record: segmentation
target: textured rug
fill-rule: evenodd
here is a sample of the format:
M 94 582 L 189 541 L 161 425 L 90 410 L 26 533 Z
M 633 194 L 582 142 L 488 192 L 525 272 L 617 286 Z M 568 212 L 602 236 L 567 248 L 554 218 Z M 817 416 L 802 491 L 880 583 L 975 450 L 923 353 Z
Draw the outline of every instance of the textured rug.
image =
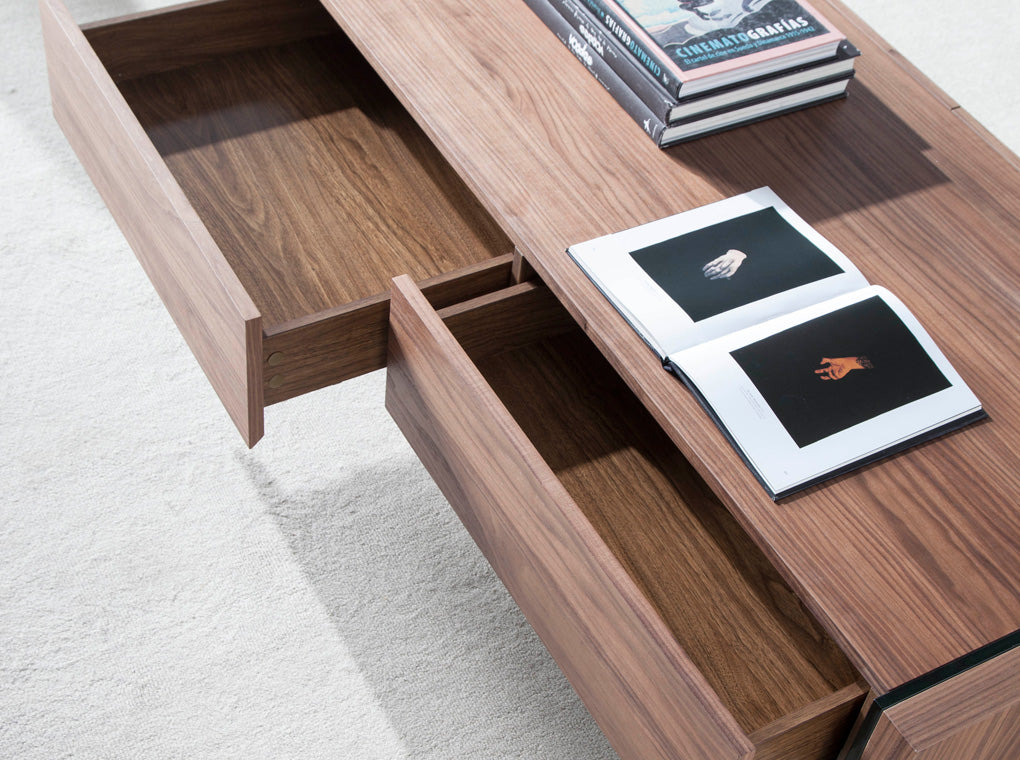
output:
M 0 521 L 0 758 L 316 758 L 597 760 L 616 757 L 383 409 L 383 373 L 376 373 L 267 410 L 267 439 L 250 452 L 243 444 L 50 114 L 37 10 L 31 0 L 5 0 L 0 7 L 0 138 L 2 174 L 0 213 L 0 370 L 3 380 Z M 958 19 L 949 0 L 928 3 L 922 20 L 912 0 L 849 0 L 849 4 L 1014 149 L 1020 144 L 1015 59 L 1016 16 L 1006 1 L 988 3 L 999 15 Z M 68 4 L 79 22 L 160 5 L 122 0 L 81 0 Z

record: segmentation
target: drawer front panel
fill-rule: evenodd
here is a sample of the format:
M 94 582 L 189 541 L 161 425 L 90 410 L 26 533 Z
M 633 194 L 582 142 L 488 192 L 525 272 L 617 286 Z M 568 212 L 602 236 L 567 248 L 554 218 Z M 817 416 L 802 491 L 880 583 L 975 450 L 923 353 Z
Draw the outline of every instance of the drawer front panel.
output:
M 263 343 L 265 388 L 264 401 L 267 406 L 384 367 L 389 326 L 389 296 L 386 294 L 362 300 L 328 313 L 266 329 Z M 505 254 L 481 264 L 427 280 L 419 284 L 431 304 L 438 308 L 507 287 L 512 281 L 513 254 Z
M 867 743 L 848 754 L 846 760 L 1013 760 L 1020 756 L 1020 646 L 1012 649 L 884 709 L 878 717 Z
M 752 745 L 659 618 L 523 434 L 429 304 L 407 277 L 394 280 L 386 406 L 617 751 L 625 758 L 721 760 L 754 756 Z
M 60 0 L 41 0 L 40 7 L 55 117 L 125 235 L 154 286 L 246 442 L 252 446 L 263 434 L 262 389 L 262 327 L 259 313 L 120 94 L 109 75 Z

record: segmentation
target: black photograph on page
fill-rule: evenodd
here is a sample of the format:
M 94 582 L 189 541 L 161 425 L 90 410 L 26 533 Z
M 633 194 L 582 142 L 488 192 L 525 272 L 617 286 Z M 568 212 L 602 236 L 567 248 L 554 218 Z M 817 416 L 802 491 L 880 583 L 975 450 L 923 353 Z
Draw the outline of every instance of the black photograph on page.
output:
M 796 444 L 802 448 L 855 425 L 950 387 L 950 383 L 912 333 L 881 298 L 873 297 L 816 318 L 731 352 L 732 357 L 750 379 Z
M 631 256 L 644 271 L 696 323 L 729 310 L 844 272 L 839 265 L 801 234 L 773 208 L 765 208 L 690 232 L 631 252 Z

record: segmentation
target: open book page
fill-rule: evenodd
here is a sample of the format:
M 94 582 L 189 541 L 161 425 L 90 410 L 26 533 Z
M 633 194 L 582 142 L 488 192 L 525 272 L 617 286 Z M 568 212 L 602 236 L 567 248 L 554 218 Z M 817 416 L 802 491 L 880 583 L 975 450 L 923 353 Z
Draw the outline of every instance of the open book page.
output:
M 981 412 L 979 402 L 915 318 L 898 299 L 882 287 L 866 288 L 671 355 L 669 359 L 701 398 L 773 497 L 925 437 Z
M 868 285 L 850 260 L 782 202 L 773 191 L 766 187 L 568 248 L 568 253 L 661 358 L 702 342 Z

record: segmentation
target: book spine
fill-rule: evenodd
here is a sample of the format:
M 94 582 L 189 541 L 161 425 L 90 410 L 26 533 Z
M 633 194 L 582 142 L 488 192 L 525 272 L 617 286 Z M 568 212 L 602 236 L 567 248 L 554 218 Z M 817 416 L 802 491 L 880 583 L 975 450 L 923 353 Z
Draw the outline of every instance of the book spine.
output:
M 618 38 L 597 22 L 588 10 L 582 6 L 581 0 L 548 0 L 589 46 L 593 53 L 602 59 L 620 78 L 648 107 L 657 117 L 668 123 L 672 109 L 677 106 L 678 100 L 669 93 L 659 80 L 628 51 Z
M 701 138 L 706 137 L 793 113 L 815 106 L 843 99 L 847 97 L 845 89 L 839 92 L 812 100 L 771 111 L 752 117 L 735 120 L 731 123 L 717 127 L 691 131 L 686 134 L 680 134 L 675 127 L 671 133 L 670 129 L 665 130 L 659 145 L 664 148 Z
M 673 97 L 678 98 L 683 83 L 679 76 L 675 65 L 661 48 L 657 46 L 635 20 L 614 2 L 610 0 L 579 0 L 590 16 L 607 29 L 621 44 Z
M 579 37 L 572 27 L 553 5 L 554 0 L 525 0 L 526 4 L 573 54 L 584 66 L 589 73 L 610 93 L 617 102 L 657 145 L 661 145 L 660 141 L 666 123 L 654 113 L 621 79 L 603 60 L 592 52 L 588 43 Z

